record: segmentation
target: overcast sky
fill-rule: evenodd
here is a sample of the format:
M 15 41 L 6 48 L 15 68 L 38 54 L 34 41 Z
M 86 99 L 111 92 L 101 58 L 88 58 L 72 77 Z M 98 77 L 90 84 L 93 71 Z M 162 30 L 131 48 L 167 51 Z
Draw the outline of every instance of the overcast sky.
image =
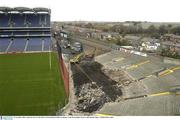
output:
M 55 21 L 72 21 L 76 20 L 97 21 L 138 21 L 171 22 L 180 22 L 180 1 L 178 0 L 0 0 L 0 6 L 19 7 L 19 6 L 32 7 L 46 7 L 51 8 L 52 12 L 52 20 Z

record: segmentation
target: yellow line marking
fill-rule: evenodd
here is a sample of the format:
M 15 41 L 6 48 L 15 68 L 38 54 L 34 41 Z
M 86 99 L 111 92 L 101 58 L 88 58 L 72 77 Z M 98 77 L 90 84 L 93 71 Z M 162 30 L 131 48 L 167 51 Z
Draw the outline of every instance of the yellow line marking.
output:
M 121 57 L 119 58 L 118 59 L 116 58 L 111 61 L 116 62 L 122 61 L 126 58 Z
M 125 69 L 129 70 L 134 69 L 142 65 L 150 62 L 151 61 L 147 60 L 142 62 L 141 62 L 137 64 L 135 64 Z
M 149 96 L 153 97 L 154 96 L 159 96 L 173 94 L 170 92 L 160 92 L 162 93 L 157 93 L 149 95 Z
M 170 69 L 173 71 L 180 69 L 180 66 L 176 66 L 176 67 Z
M 106 114 L 96 114 L 96 116 L 106 117 L 111 116 L 112 116 L 114 115 Z
M 165 73 L 163 73 L 159 76 L 164 76 L 169 74 L 172 73 L 173 73 L 173 71 L 169 69 L 168 69 L 163 72 Z
M 174 72 L 176 70 L 180 69 L 180 66 L 176 66 L 176 67 L 171 68 L 164 71 L 160 76 L 164 76 Z

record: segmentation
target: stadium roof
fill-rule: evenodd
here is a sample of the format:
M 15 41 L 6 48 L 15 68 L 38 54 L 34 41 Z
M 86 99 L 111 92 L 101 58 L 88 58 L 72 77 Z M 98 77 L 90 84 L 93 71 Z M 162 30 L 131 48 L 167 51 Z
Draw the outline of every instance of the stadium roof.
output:
M 13 9 L 9 7 L 0 7 L 0 11 L 5 12 L 11 11 Z
M 32 9 L 36 12 L 50 12 L 50 9 L 41 7 L 36 7 L 38 8 L 34 8 Z
M 37 13 L 42 12 L 49 13 L 50 15 L 51 10 L 47 8 L 39 7 L 35 8 L 21 7 L 16 7 L 12 8 L 8 7 L 0 7 L 0 12 L 9 13 L 7 12 L 12 12 L 16 11 L 21 13 L 26 12 L 32 12 Z
M 13 10 L 21 12 L 31 11 L 32 13 L 32 9 L 27 7 L 15 7 Z

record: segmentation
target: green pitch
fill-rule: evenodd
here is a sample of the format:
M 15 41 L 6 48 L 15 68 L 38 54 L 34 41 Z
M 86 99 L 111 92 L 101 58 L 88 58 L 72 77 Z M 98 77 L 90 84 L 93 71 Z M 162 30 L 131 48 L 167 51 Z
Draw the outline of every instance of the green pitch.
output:
M 66 97 L 64 85 L 61 74 L 60 73 L 59 64 L 57 59 L 57 55 L 55 53 L 51 53 L 51 70 L 50 67 L 50 62 L 49 53 L 31 53 L 27 54 L 18 54 L 0 55 L 0 115 L 54 115 L 57 110 L 65 105 Z

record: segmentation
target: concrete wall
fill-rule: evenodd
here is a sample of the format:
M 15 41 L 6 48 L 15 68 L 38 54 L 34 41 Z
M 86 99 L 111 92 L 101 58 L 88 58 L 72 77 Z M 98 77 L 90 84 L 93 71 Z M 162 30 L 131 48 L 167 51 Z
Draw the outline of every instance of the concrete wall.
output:
M 64 82 L 65 89 L 67 97 L 69 98 L 69 65 L 65 63 L 64 58 L 62 54 L 60 45 L 57 43 L 57 48 L 58 54 L 60 65 L 61 72 Z

